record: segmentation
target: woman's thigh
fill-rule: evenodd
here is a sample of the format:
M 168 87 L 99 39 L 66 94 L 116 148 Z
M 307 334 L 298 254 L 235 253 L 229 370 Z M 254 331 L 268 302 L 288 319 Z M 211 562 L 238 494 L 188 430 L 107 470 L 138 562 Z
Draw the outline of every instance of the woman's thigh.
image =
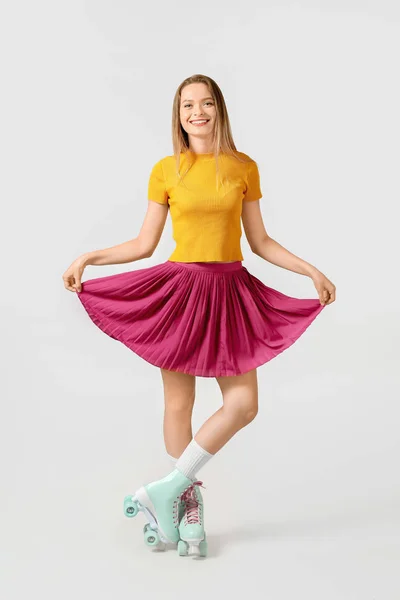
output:
M 179 410 L 192 409 L 195 400 L 196 384 L 196 377 L 189 374 L 166 370 L 167 369 L 160 369 L 163 383 L 165 407 L 174 410 Z

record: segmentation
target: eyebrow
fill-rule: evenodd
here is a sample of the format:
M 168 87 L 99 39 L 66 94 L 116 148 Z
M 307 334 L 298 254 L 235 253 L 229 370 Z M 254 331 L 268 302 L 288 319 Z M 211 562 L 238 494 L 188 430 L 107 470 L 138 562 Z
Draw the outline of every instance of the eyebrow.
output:
M 182 104 L 189 101 L 194 101 L 191 99 L 186 99 L 182 101 Z M 202 99 L 203 100 L 209 99 L 213 100 L 213 98 L 211 97 L 207 97 Z

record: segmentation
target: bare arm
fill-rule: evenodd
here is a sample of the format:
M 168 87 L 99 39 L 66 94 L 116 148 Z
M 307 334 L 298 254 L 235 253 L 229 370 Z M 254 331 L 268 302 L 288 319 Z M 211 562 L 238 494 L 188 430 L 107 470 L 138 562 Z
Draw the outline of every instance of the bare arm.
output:
M 81 280 L 84 270 L 87 265 L 104 265 L 125 263 L 132 262 L 151 256 L 158 244 L 165 224 L 168 212 L 168 204 L 163 205 L 153 201 L 149 201 L 147 212 L 138 236 L 121 244 L 106 249 L 89 252 L 81 255 L 72 263 L 64 273 L 62 277 L 66 289 L 72 292 L 80 292 L 82 288 Z
M 139 233 L 137 237 L 121 244 L 106 249 L 93 251 L 83 254 L 81 258 L 85 266 L 88 265 L 101 265 L 118 264 L 132 262 L 151 256 L 159 243 L 165 224 L 168 213 L 168 205 L 163 205 L 152 201 L 148 201 L 148 208 Z
M 265 260 L 275 265 L 300 274 L 308 276 L 312 279 L 319 294 L 321 304 L 329 304 L 335 300 L 335 286 L 329 279 L 314 266 L 292 253 L 268 235 L 263 222 L 259 200 L 255 201 L 243 202 L 242 217 L 243 226 L 245 231 L 246 237 L 253 252 Z
M 293 254 L 268 235 L 263 222 L 259 201 L 243 202 L 242 220 L 247 240 L 253 252 L 262 258 L 271 263 L 288 270 L 312 277 L 318 270 L 310 264 Z

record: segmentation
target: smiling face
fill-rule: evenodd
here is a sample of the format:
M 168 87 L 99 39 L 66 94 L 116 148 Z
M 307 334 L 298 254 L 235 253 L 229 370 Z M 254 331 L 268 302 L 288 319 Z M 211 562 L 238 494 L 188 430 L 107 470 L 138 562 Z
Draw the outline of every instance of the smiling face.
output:
M 216 114 L 215 103 L 206 84 L 202 83 L 193 83 L 184 87 L 181 92 L 180 113 L 180 121 L 183 128 L 187 133 L 189 137 L 189 144 L 204 151 L 209 151 L 212 144 L 212 136 L 215 124 Z

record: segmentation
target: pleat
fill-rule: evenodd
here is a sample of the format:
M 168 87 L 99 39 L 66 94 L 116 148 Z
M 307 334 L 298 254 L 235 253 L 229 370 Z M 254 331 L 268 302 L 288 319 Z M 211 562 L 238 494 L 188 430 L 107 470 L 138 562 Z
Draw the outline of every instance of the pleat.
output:
M 119 341 L 148 362 L 161 368 L 206 377 L 239 375 L 264 364 L 294 343 L 323 309 L 318 299 L 302 299 L 288 296 L 268 286 L 249 272 L 243 265 L 228 271 L 218 267 L 195 269 L 178 262 L 167 261 L 155 266 L 84 281 L 81 292 L 77 295 L 94 324 L 109 336 Z

